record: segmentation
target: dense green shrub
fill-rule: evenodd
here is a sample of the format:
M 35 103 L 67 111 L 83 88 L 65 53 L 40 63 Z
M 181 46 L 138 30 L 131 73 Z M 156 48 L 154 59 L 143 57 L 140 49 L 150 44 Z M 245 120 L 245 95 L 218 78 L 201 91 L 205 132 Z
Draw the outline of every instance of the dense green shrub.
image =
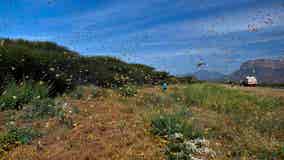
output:
M 63 125 L 69 128 L 73 128 L 74 127 L 74 123 L 72 118 L 72 114 L 74 113 L 70 113 L 70 111 L 62 109 L 60 110 L 59 111 L 57 115 L 57 117 L 61 125 Z
M 72 105 L 71 108 L 72 113 L 77 114 L 81 113 L 80 112 L 79 108 L 76 106 Z
M 180 133 L 186 137 L 190 138 L 194 138 L 202 136 L 202 134 L 198 131 L 194 130 L 191 124 L 188 122 L 186 120 L 189 115 L 189 113 L 186 108 L 182 108 L 179 112 L 178 110 L 176 113 L 167 114 L 169 113 L 164 113 L 154 116 L 151 121 L 151 132 L 155 135 L 157 135 L 163 137 L 168 137 L 176 133 Z
M 48 87 L 46 85 L 37 83 L 37 84 L 31 83 L 33 82 L 27 82 L 25 81 L 19 84 L 16 84 L 16 82 L 11 82 L 7 85 L 2 94 L 0 98 L 0 110 L 14 109 L 18 109 L 22 108 L 22 106 L 30 102 L 34 99 L 40 99 L 48 97 L 49 91 Z
M 31 104 L 25 107 L 24 110 L 23 118 L 26 119 L 41 119 L 45 118 L 52 117 L 56 116 L 57 112 L 58 112 L 59 108 L 56 108 L 56 106 L 53 100 L 48 98 L 44 99 L 36 99 L 31 102 Z
M 278 159 L 276 160 L 280 159 L 284 159 L 284 146 L 282 147 L 277 150 L 273 152 L 269 151 L 265 149 L 262 150 L 258 153 L 257 154 L 258 159 L 264 160 L 268 160 L 272 159 L 270 160 Z
M 186 107 L 181 107 L 177 112 L 171 113 L 160 113 L 152 118 L 151 123 L 151 130 L 152 134 L 159 136 L 167 140 L 165 151 L 166 159 L 169 160 L 190 160 L 194 159 L 193 154 L 202 152 L 202 145 L 199 145 L 202 140 L 199 138 L 203 137 L 203 133 L 193 128 L 192 124 L 187 121 L 190 115 L 189 111 Z
M 15 137 L 17 141 L 21 143 L 22 144 L 27 144 L 31 142 L 33 138 L 39 137 L 41 134 L 35 130 L 31 128 L 27 127 L 23 128 L 11 127 L 13 128 L 9 128 L 8 132 L 8 136 Z
M 18 89 L 16 83 L 9 83 L 7 87 L 2 94 L 0 98 L 0 109 L 2 110 L 11 109 L 15 109 L 17 108 L 19 104 L 18 105 L 19 101 L 19 94 Z
M 95 86 L 91 86 L 89 87 L 91 90 L 91 94 L 92 98 L 102 97 L 107 96 L 107 93 L 105 89 L 104 88 L 100 88 Z
M 9 130 L 5 133 L 0 133 L 0 152 L 9 150 L 13 145 L 22 144 L 26 144 L 30 143 L 33 139 L 34 138 L 38 137 L 41 135 L 40 133 L 36 131 L 31 128 L 20 128 L 13 126 L 11 126 L 7 129 Z
M 49 42 L 32 42 L 21 40 L 16 40 L 4 39 L 4 46 L 0 46 L 0 80 L 4 79 L 6 75 L 10 75 L 18 81 L 22 80 L 23 78 L 37 81 L 44 81 L 53 86 L 52 92 L 53 94 L 62 93 L 68 89 L 80 84 L 93 84 L 97 86 L 108 87 L 118 87 L 129 83 L 136 84 L 157 83 L 168 78 L 168 73 L 156 71 L 154 68 L 144 65 L 136 64 L 128 64 L 116 58 L 103 56 L 89 57 L 81 56 L 77 53 L 69 50 L 65 48 Z
M 192 154 L 193 152 L 185 143 L 173 141 L 171 141 L 167 144 L 165 154 L 167 158 L 167 160 L 193 160 Z
M 17 141 L 17 137 L 15 135 L 11 134 L 4 133 L 0 133 L 0 156 L 2 152 L 8 150 L 11 146 L 11 145 L 16 143 Z
M 186 124 L 180 120 L 180 118 L 174 115 L 161 115 L 154 118 L 151 123 L 152 129 L 152 133 L 159 136 L 164 136 L 171 135 L 175 133 L 179 133 L 183 132 L 184 127 L 185 129 Z
M 84 94 L 84 89 L 83 88 L 79 86 L 80 87 L 76 87 L 69 95 L 70 97 L 78 100 L 82 98 L 83 98 Z
M 208 157 L 210 157 L 210 159 L 214 159 L 212 158 L 216 157 L 216 152 L 210 148 L 209 147 L 210 142 L 207 140 L 203 138 L 199 138 L 191 139 L 191 140 L 183 138 L 182 134 L 175 134 L 174 136 L 170 137 L 170 139 L 166 146 L 165 154 L 168 160 L 194 160 L 198 158 L 193 157 L 197 155 L 202 155 Z
M 132 85 L 125 85 L 119 88 L 120 95 L 127 97 L 135 96 L 138 92 L 136 87 Z
M 100 96 L 100 92 L 98 88 L 97 87 L 93 87 L 92 86 L 91 91 L 92 98 L 95 98 Z
M 192 138 L 194 138 L 198 137 L 202 135 L 200 132 L 196 131 L 194 131 L 193 127 L 189 124 L 175 115 L 161 115 L 163 116 L 159 116 L 153 119 L 151 123 L 152 128 L 151 132 L 156 135 L 161 136 L 169 136 L 175 133 L 181 133 L 185 136 Z

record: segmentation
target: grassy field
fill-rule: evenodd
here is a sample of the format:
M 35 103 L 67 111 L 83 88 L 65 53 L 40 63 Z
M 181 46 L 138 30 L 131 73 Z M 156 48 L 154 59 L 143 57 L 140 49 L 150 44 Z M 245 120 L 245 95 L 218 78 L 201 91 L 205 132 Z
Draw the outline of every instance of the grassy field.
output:
M 73 92 L 51 100 L 32 100 L 24 104 L 23 110 L 3 110 L 0 114 L 0 159 L 25 160 L 36 160 L 40 159 L 61 160 L 80 159 L 84 160 L 101 159 L 116 159 L 120 160 L 149 159 L 188 160 L 209 159 L 224 160 L 237 159 L 252 160 L 256 159 L 270 160 L 275 159 L 279 160 L 284 158 L 284 92 L 260 88 L 252 89 L 246 89 L 213 84 L 201 83 L 203 84 L 176 85 L 172 86 L 164 93 L 159 86 L 136 87 L 132 86 L 123 87 L 115 90 L 98 88 L 93 86 L 81 86 Z

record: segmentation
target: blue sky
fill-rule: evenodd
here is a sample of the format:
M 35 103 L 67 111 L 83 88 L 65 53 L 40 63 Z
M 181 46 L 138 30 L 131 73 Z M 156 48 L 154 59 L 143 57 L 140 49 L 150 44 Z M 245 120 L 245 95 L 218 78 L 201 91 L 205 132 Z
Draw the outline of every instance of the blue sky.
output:
M 196 63 L 203 60 L 207 65 L 201 68 L 224 73 L 229 73 L 239 68 L 240 64 L 247 60 L 259 58 L 284 58 L 284 0 L 160 0 L 46 0 L 0 0 L 0 37 L 21 38 L 32 40 L 46 40 L 55 42 L 86 55 L 109 55 L 119 57 L 126 61 L 151 65 L 161 70 L 165 70 L 173 74 L 183 74 L 197 71 Z

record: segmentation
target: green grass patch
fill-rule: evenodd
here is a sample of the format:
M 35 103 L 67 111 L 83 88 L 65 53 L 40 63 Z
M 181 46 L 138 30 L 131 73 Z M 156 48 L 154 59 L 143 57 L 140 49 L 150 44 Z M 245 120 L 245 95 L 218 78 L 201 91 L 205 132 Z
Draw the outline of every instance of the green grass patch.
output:
M 253 111 L 256 109 L 265 110 L 270 110 L 280 106 L 283 104 L 279 99 L 271 97 L 261 97 L 235 89 L 228 89 L 224 87 L 216 85 L 203 83 L 205 84 L 193 84 L 188 86 L 185 91 L 186 98 L 186 102 L 190 104 L 195 104 L 199 106 L 206 107 L 215 110 L 219 112 L 232 112 Z

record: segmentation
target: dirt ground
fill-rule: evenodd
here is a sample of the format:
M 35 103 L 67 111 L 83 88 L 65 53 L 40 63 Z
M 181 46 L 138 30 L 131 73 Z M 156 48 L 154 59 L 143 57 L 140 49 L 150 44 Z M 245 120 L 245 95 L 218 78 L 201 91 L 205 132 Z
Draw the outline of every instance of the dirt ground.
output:
M 111 159 L 116 160 L 125 160 L 129 159 L 133 160 L 146 159 L 163 159 L 161 148 L 152 136 L 147 133 L 147 128 L 139 115 L 132 112 L 128 112 L 130 106 L 123 105 L 109 97 L 108 100 L 102 100 L 98 101 L 94 100 L 87 101 L 81 100 L 71 100 L 67 102 L 78 107 L 80 112 L 76 117 L 74 121 L 76 126 L 73 129 L 69 130 L 65 128 L 54 128 L 54 131 L 50 134 L 34 141 L 33 145 L 19 146 L 7 155 L 3 159 L 20 160 L 97 160 Z

